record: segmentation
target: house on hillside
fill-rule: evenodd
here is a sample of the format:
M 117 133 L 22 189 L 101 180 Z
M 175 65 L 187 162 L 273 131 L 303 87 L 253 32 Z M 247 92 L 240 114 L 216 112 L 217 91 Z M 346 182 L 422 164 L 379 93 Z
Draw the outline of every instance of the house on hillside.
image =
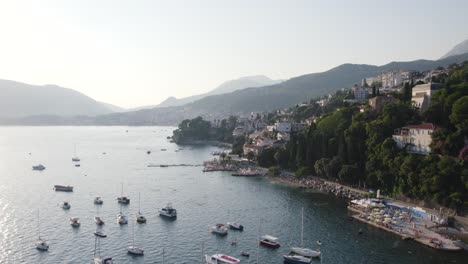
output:
M 421 110 L 421 111 L 426 109 L 429 105 L 430 97 L 437 91 L 443 88 L 444 84 L 438 83 L 433 83 L 431 82 L 429 83 L 417 85 L 416 86 L 412 88 L 412 100 L 414 105 Z
M 376 96 L 376 97 L 369 99 L 369 106 L 374 110 L 378 112 L 380 112 L 383 108 L 385 104 L 391 103 L 397 101 L 397 99 L 391 96 Z
M 392 138 L 396 143 L 397 147 L 402 148 L 407 147 L 408 152 L 416 153 L 425 155 L 431 152 L 430 145 L 432 141 L 431 135 L 432 135 L 435 129 L 434 124 L 430 123 L 424 123 L 417 125 L 409 125 L 401 128 L 394 131 Z

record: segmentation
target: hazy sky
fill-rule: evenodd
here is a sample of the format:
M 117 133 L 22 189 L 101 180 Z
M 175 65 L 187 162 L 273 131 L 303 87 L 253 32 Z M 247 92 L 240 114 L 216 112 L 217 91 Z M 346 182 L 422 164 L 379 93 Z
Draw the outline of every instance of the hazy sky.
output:
M 263 74 L 276 79 L 283 79 L 314 72 L 323 71 L 346 62 L 382 65 L 391 61 L 438 58 L 455 45 L 468 37 L 468 0 L 454 1 L 291 1 L 256 0 L 234 1 L 181 1 L 167 0 L 163 1 L 75 0 L 38 1 L 0 0 L 0 79 L 8 79 L 34 84 L 55 84 L 77 90 L 99 100 L 125 107 L 155 104 L 170 96 L 182 97 L 208 91 L 224 81 L 248 75 Z

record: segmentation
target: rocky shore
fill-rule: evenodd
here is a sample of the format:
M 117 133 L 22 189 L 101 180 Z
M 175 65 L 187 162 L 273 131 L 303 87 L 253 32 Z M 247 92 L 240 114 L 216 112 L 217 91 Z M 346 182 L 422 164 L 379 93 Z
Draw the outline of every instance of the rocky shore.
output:
M 315 177 L 310 177 L 302 179 L 298 179 L 291 175 L 286 175 L 282 175 L 277 177 L 269 177 L 274 181 L 276 181 L 295 186 L 302 188 L 309 188 L 326 193 L 332 194 L 338 197 L 352 200 L 353 199 L 359 199 L 369 196 L 366 192 L 361 190 L 346 186 L 333 182 L 328 181 Z

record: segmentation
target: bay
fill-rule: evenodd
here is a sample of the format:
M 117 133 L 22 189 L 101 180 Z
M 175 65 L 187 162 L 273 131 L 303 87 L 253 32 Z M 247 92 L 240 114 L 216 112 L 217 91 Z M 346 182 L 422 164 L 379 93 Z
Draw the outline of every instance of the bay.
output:
M 201 263 L 202 247 L 205 254 L 224 253 L 242 259 L 242 263 L 282 263 L 282 256 L 291 247 L 300 244 L 300 211 L 304 207 L 304 245 L 318 249 L 317 239 L 321 241 L 322 263 L 467 263 L 467 254 L 440 252 L 367 226 L 347 219 L 346 201 L 329 195 L 274 183 L 267 179 L 234 177 L 222 172 L 203 173 L 201 167 L 147 167 L 148 164 L 202 164 L 218 148 L 211 146 L 180 147 L 165 139 L 172 134 L 173 127 L 0 127 L 0 263 L 92 263 L 96 225 L 92 218 L 98 213 L 106 223 L 102 230 L 109 236 L 101 241 L 101 255 L 114 257 L 115 263 L 163 263 L 163 251 L 165 263 Z M 132 227 L 138 207 L 138 193 L 141 193 L 141 210 L 148 220 L 146 224 L 135 224 L 136 244 L 145 250 L 144 257 L 132 257 L 126 253 L 126 247 L 131 244 Z M 243 232 L 232 231 L 224 238 L 209 233 L 208 228 L 215 224 L 238 220 L 246 227 Z M 129 218 L 129 224 L 121 227 L 115 221 L 120 208 L 116 200 L 121 192 L 121 183 L 124 187 L 124 193 L 130 197 L 131 203 L 121 209 Z M 269 234 L 280 238 L 281 246 L 278 251 L 256 246 L 258 234 Z M 170 222 L 158 216 L 157 210 L 169 202 L 178 210 L 178 219 Z M 33 247 L 38 233 L 38 210 L 40 214 L 41 236 L 49 242 L 49 252 L 39 252 Z M 52 189 L 55 184 L 73 185 L 75 189 L 73 193 L 56 192 Z M 80 217 L 81 227 L 73 230 L 68 221 L 69 217 Z M 75 167 L 71 160 L 75 144 L 81 167 Z M 65 212 L 58 205 L 65 200 L 71 202 L 71 209 Z M 40 163 L 47 167 L 41 172 L 31 170 L 31 166 Z M 101 196 L 105 203 L 101 206 L 93 205 L 94 196 Z M 250 260 L 239 256 L 240 251 L 248 251 L 251 255 Z M 238 246 L 231 246 L 231 240 L 237 240 Z M 365 230 L 362 235 L 357 234 L 359 229 Z

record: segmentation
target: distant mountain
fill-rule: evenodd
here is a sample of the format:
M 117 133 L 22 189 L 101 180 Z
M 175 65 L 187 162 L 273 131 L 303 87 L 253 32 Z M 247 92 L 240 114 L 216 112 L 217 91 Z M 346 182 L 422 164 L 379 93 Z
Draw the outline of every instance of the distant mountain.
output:
M 0 117 L 22 117 L 36 115 L 51 115 L 66 116 L 87 115 L 92 116 L 110 113 L 114 112 L 116 106 L 112 106 L 98 102 L 91 98 L 83 94 L 73 90 L 53 85 L 38 86 L 7 80 L 0 80 Z
M 456 55 L 465 54 L 463 53 L 468 53 L 468 39 L 467 39 L 462 42 L 458 44 L 454 47 L 447 53 L 443 56 L 442 55 L 441 59 Z
M 265 86 L 275 84 L 280 82 L 282 80 L 273 80 L 263 75 L 258 75 L 254 76 L 249 76 L 227 81 L 223 83 L 214 89 L 207 93 L 192 96 L 178 99 L 174 97 L 170 97 L 155 107 L 164 107 L 184 105 L 185 104 L 190 103 L 208 96 L 227 93 L 230 93 L 234 91 L 249 88 Z
M 81 119 L 76 117 L 67 119 L 54 118 L 49 116 L 34 118 L 25 118 L 18 120 L 10 120 L 0 119 L 0 124 L 20 124 L 43 125 L 53 124 L 94 125 L 175 125 L 185 118 L 191 118 L 199 115 L 209 118 L 218 118 L 223 115 L 238 114 L 261 111 L 269 111 L 293 106 L 297 104 L 319 96 L 323 96 L 344 87 L 349 87 L 360 82 L 364 78 L 375 76 L 382 72 L 394 69 L 413 70 L 421 71 L 434 69 L 440 66 L 445 67 L 454 63 L 460 63 L 468 60 L 468 53 L 434 61 L 428 60 L 420 60 L 408 62 L 394 62 L 381 66 L 357 64 L 344 64 L 321 73 L 315 73 L 299 76 L 277 84 L 254 88 L 248 88 L 228 93 L 208 96 L 193 102 L 180 106 L 164 107 L 121 113 L 116 113 L 98 116 L 92 119 Z

